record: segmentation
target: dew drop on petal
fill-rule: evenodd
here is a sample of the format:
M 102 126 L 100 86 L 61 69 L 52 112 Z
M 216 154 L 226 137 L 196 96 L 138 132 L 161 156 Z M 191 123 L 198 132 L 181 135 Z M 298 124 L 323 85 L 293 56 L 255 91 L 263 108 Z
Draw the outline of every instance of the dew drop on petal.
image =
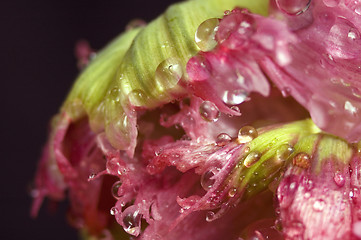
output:
M 230 142 L 231 142 L 232 139 L 231 136 L 230 136 L 226 133 L 221 133 L 217 136 L 216 143 L 219 146 L 223 146 Z
M 232 106 L 231 109 L 232 110 L 238 113 L 240 113 L 241 110 L 240 109 L 238 106 Z
M 218 28 L 219 23 L 219 19 L 217 18 L 212 18 L 207 20 L 206 20 L 200 24 L 196 31 L 195 36 L 195 41 L 200 50 L 205 52 L 211 50 L 217 45 L 217 41 L 215 39 L 215 35 Z
M 228 192 L 228 196 L 230 197 L 234 197 L 236 195 L 237 191 L 237 189 L 235 188 L 231 188 Z
M 291 89 L 288 87 L 284 87 L 281 91 L 283 97 L 287 97 L 291 95 Z
M 214 175 L 218 173 L 219 171 L 219 169 L 214 167 L 204 172 L 201 177 L 201 186 L 202 186 L 204 190 L 208 191 L 212 187 L 215 182 Z
M 258 152 L 252 151 L 254 152 L 250 152 L 244 160 L 243 165 L 244 163 L 244 166 L 248 168 L 255 164 L 261 157 L 261 154 Z
M 323 211 L 324 207 L 325 207 L 325 203 L 324 200 L 320 199 L 316 200 L 315 201 L 313 204 L 313 207 L 314 211 L 319 212 Z
M 144 91 L 140 89 L 133 89 L 128 95 L 129 100 L 131 104 L 131 105 L 136 106 L 141 106 L 145 105 L 148 99 L 148 97 Z
M 249 142 L 256 138 L 258 136 L 258 132 L 257 131 L 254 127 L 250 126 L 243 126 L 239 131 L 238 135 L 237 142 L 240 143 L 240 144 Z
M 161 62 L 158 66 L 155 73 L 155 78 L 156 88 L 161 90 L 163 91 L 166 89 L 170 89 L 176 86 L 181 78 L 182 78 L 183 72 L 181 63 L 179 59 L 174 57 L 171 57 Z
M 122 219 L 123 225 L 123 229 L 129 234 L 136 236 L 139 234 L 141 225 L 141 214 L 139 214 L 139 210 L 138 209 L 134 211 L 132 208 L 136 206 L 132 206 L 130 207 L 129 207 L 124 211 L 122 217 L 124 218 Z
M 306 11 L 309 7 L 311 2 L 311 0 L 291 0 L 293 1 L 287 0 L 276 0 L 276 3 L 278 7 L 279 8 L 284 12 L 290 15 L 297 15 L 301 14 Z
M 113 215 L 113 216 L 118 214 L 119 212 L 118 208 L 114 207 L 113 206 L 110 210 L 110 214 Z
M 94 173 L 91 173 L 88 177 L 88 181 L 90 181 L 94 179 L 96 179 L 94 178 L 98 175 Z
M 121 187 L 122 183 L 121 181 L 118 181 L 114 183 L 112 187 L 112 196 L 117 199 L 118 199 L 123 195 L 119 194 L 119 188 Z
M 326 48 L 328 53 L 334 57 L 347 59 L 357 57 L 360 53 L 359 48 L 357 48 L 360 44 L 360 33 L 356 27 L 349 21 L 345 19 L 339 17 L 331 28 L 328 37 L 326 41 Z
M 222 98 L 223 102 L 229 105 L 236 105 L 240 104 L 246 100 L 248 96 L 248 94 L 245 90 L 241 89 L 237 89 L 235 90 L 228 90 L 224 92 Z
M 206 214 L 206 221 L 209 222 L 213 222 L 211 221 L 215 220 L 215 213 L 212 211 L 208 211 Z
M 309 168 L 311 164 L 309 155 L 306 153 L 300 152 L 302 153 L 298 153 L 292 160 L 294 165 L 301 168 L 306 169 L 308 169 Z
M 340 0 L 323 0 L 323 3 L 328 7 L 335 7 L 339 4 Z
M 336 171 L 334 175 L 334 178 L 333 178 L 337 186 L 342 187 L 345 185 L 345 178 L 343 174 L 339 171 Z
M 213 122 L 217 121 L 220 115 L 220 113 L 217 107 L 212 102 L 208 101 L 203 101 L 205 102 L 202 102 L 199 108 L 199 112 L 202 118 L 206 121 Z
M 281 162 L 285 162 L 290 156 L 294 151 L 294 147 L 288 144 L 284 144 L 279 147 L 276 152 L 276 159 Z

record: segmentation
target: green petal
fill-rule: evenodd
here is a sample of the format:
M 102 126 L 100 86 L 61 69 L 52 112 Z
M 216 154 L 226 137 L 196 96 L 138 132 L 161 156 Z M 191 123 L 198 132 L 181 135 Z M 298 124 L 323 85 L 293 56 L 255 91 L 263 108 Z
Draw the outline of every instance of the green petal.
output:
M 246 155 L 242 156 L 238 165 L 230 176 L 234 180 L 234 184 L 242 191 L 246 190 L 243 196 L 246 199 L 264 190 L 278 177 L 281 170 L 285 167 L 287 162 L 292 157 L 298 142 L 306 137 L 320 132 L 320 129 L 313 123 L 311 119 L 298 121 L 288 124 L 280 125 L 276 127 L 269 128 L 267 127 L 259 130 L 259 136 L 253 140 L 248 144 L 249 150 Z M 234 178 L 235 173 L 239 178 Z

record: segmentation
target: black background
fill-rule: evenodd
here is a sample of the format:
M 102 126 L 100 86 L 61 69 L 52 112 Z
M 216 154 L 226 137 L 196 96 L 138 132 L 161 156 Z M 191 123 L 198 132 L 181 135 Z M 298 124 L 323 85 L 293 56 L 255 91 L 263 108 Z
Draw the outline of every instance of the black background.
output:
M 37 219 L 31 219 L 29 215 L 31 200 L 27 192 L 27 187 L 33 178 L 42 147 L 46 140 L 49 119 L 57 112 L 78 73 L 74 51 L 74 46 L 77 40 L 82 39 L 88 40 L 94 49 L 99 49 L 125 29 L 126 23 L 135 18 L 141 18 L 148 22 L 164 11 L 173 0 L 157 0 L 153 1 L 139 0 L 85 1 L 34 1 L 30 0 L 12 1 L 1 0 L 0 5 L 0 100 L 1 104 L 0 113 L 1 138 L 0 173 L 0 240 L 17 239 L 77 239 L 77 232 L 69 227 L 65 219 L 66 203 L 61 204 L 58 212 L 51 215 L 44 205 Z

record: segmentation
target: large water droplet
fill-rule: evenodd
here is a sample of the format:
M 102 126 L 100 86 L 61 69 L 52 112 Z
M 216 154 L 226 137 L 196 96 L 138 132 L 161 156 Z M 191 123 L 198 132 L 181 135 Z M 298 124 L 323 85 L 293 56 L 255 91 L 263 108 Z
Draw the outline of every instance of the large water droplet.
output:
M 156 87 L 162 91 L 173 88 L 177 85 L 179 81 L 182 77 L 183 73 L 181 62 L 178 58 L 168 58 L 160 63 L 157 68 L 155 74 L 155 82 L 157 86 Z
M 119 199 L 122 195 L 119 191 L 120 186 L 121 188 L 122 182 L 120 181 L 118 181 L 114 183 L 112 187 L 112 196 L 117 199 Z
M 276 3 L 279 9 L 280 9 L 284 12 L 290 15 L 297 15 L 301 14 L 306 11 L 309 7 L 311 2 L 311 0 L 291 0 L 293 1 L 287 0 L 276 0 Z
M 211 50 L 217 45 L 217 41 L 215 39 L 215 35 L 218 28 L 219 23 L 219 19 L 217 18 L 212 18 L 207 20 L 206 20 L 202 23 L 199 26 L 195 34 L 195 41 L 200 50 L 205 52 Z
M 123 228 L 127 233 L 135 236 L 139 235 L 141 223 L 141 219 L 142 215 L 140 214 L 138 209 L 133 209 L 137 207 L 136 206 L 133 206 L 129 207 L 124 211 L 122 215 L 123 219 L 122 220 L 123 224 Z
M 254 164 L 261 158 L 261 154 L 258 152 L 250 152 L 247 156 L 244 161 L 244 166 L 248 168 L 252 166 Z
M 336 171 L 334 174 L 334 180 L 337 186 L 342 187 L 345 185 L 345 177 L 340 171 Z
M 293 159 L 293 164 L 296 166 L 304 169 L 308 169 L 310 167 L 311 163 L 311 161 L 309 155 L 307 153 L 301 152 L 302 153 L 298 153 Z
M 144 91 L 140 89 L 134 89 L 136 90 L 132 90 L 128 95 L 129 100 L 131 104 L 131 105 L 136 106 L 143 106 L 147 103 L 148 97 Z
M 324 4 L 328 7 L 335 7 L 339 4 L 340 0 L 323 0 Z
M 231 136 L 230 136 L 226 133 L 221 133 L 217 136 L 216 143 L 219 146 L 223 146 L 227 144 L 232 140 Z
M 328 37 L 326 41 L 326 48 L 328 53 L 334 57 L 347 59 L 357 57 L 360 53 L 359 46 L 361 41 L 360 38 L 360 33 L 356 27 L 349 21 L 340 17 L 336 19 L 335 24 L 331 28 Z
M 238 135 L 237 142 L 240 143 L 240 144 L 249 142 L 256 138 L 258 136 L 258 132 L 257 131 L 254 127 L 250 126 L 243 126 L 239 131 Z
M 204 101 L 200 106 L 199 108 L 199 112 L 202 118 L 207 121 L 212 122 L 213 122 L 217 121 L 220 115 L 220 113 L 218 109 L 212 102 L 208 101 Z
M 215 167 L 213 167 L 202 174 L 201 179 L 201 186 L 202 186 L 204 190 L 208 191 L 212 187 L 215 182 L 214 175 L 218 173 L 219 171 L 219 169 Z
M 235 90 L 228 90 L 224 92 L 222 98 L 223 102 L 229 105 L 236 105 L 240 104 L 246 100 L 248 95 L 248 94 L 245 90 L 241 89 L 237 89 Z
M 320 199 L 319 199 L 315 201 L 313 205 L 313 209 L 317 212 L 319 212 L 323 211 L 323 210 L 325 206 L 325 204 L 324 200 Z

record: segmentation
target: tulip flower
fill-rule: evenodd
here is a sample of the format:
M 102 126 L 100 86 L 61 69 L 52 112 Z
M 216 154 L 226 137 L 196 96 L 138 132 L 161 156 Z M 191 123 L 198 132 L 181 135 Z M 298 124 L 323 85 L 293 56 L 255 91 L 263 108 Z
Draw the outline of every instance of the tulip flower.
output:
M 69 223 L 80 231 L 83 239 L 357 239 L 361 238 L 361 146 L 359 142 L 361 134 L 361 1 L 339 0 L 274 0 L 270 2 L 263 0 L 194 0 L 172 5 L 162 15 L 147 25 L 135 24 L 89 60 L 92 50 L 84 41 L 77 48 L 81 72 L 59 112 L 52 120 L 50 134 L 36 173 L 32 216 L 36 215 L 45 196 L 57 202 L 67 198 L 71 201 L 68 215 Z

